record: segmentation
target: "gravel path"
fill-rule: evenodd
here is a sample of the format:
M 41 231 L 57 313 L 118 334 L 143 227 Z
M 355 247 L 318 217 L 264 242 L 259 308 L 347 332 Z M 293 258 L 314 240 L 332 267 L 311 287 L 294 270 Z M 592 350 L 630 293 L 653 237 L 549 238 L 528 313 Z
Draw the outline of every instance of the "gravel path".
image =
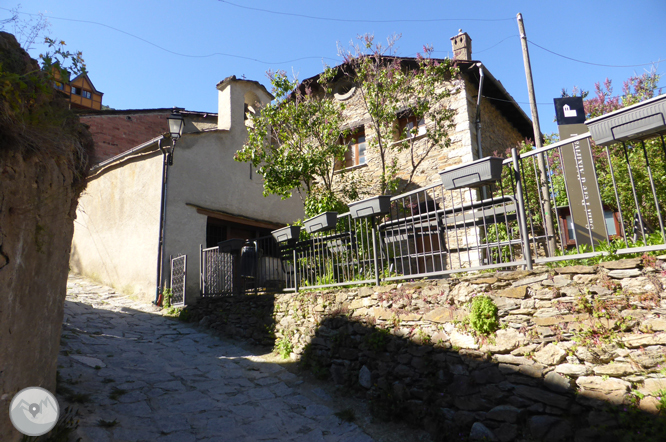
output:
M 191 442 L 198 441 L 280 441 L 370 442 L 374 440 L 354 424 L 341 421 L 323 399 L 318 401 L 299 392 L 302 381 L 298 376 L 231 343 L 160 315 L 159 309 L 136 302 L 105 287 L 70 274 L 65 307 L 61 352 L 59 356 L 59 399 L 61 410 L 70 403 L 78 408 L 80 415 L 79 435 L 84 442 L 129 441 Z

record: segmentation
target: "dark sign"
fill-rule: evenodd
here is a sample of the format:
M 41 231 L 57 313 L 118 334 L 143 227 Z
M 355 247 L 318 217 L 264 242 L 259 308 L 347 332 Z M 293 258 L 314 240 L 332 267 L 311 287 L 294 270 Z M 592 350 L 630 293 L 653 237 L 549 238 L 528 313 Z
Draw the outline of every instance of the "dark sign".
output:
M 607 233 L 603 210 L 589 139 L 587 138 L 561 147 L 561 153 L 569 202 L 573 223 L 574 234 L 577 245 L 585 244 L 591 245 L 594 241 L 595 245 L 607 240 Z M 559 132 L 561 141 L 571 137 L 588 132 L 587 126 L 583 124 L 575 125 L 559 125 Z
M 582 97 L 567 97 L 565 98 L 560 98 L 554 99 L 556 111 L 556 117 L 558 125 L 581 124 L 585 123 L 585 114 L 583 101 Z

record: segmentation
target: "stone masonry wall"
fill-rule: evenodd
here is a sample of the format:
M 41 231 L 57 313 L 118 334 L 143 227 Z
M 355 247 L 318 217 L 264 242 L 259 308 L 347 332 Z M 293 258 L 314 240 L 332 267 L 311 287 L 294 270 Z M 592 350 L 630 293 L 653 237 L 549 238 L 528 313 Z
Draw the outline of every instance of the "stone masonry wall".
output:
M 664 427 L 655 426 L 651 416 L 659 413 L 666 388 L 666 304 L 664 260 L 637 258 L 586 266 L 506 272 L 351 289 L 228 298 L 221 305 L 209 300 L 191 309 L 191 319 L 208 326 L 259 343 L 275 342 L 316 374 L 366 394 L 376 412 L 388 418 L 400 417 L 430 430 L 436 440 L 442 440 L 442 434 L 459 431 L 469 439 L 511 441 L 515 440 L 584 441 L 641 431 L 662 431 Z M 500 330 L 488 337 L 474 333 L 468 321 L 470 301 L 478 295 L 488 295 L 499 309 Z

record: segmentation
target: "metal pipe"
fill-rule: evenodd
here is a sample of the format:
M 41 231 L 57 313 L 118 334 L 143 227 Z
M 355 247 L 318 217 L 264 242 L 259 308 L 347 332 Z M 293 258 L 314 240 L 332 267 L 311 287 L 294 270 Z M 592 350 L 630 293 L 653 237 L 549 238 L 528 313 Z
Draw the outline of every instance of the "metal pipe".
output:
M 157 306 L 162 287 L 163 263 L 163 252 L 164 234 L 165 226 L 166 206 L 167 188 L 168 170 L 167 153 L 161 143 L 161 138 L 157 142 L 159 148 L 163 155 L 162 187 L 161 192 L 161 201 L 159 221 L 158 246 L 156 278 L 156 292 L 155 299 L 153 303 Z
M 483 65 L 480 62 L 475 65 L 479 68 L 479 86 L 476 107 L 475 124 L 476 122 L 476 135 L 477 143 L 478 159 L 483 158 L 482 146 L 481 133 L 481 122 L 480 117 L 481 107 L 481 103 L 483 87 L 484 77 Z M 483 186 L 483 199 L 487 199 L 488 186 Z

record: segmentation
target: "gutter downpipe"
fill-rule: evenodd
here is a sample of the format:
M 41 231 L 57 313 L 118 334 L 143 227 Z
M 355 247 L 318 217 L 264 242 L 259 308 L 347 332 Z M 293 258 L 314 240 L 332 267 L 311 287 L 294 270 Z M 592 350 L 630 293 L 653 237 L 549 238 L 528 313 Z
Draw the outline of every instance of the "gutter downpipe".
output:
M 162 147 L 161 140 L 158 140 L 158 146 L 163 155 L 163 168 L 162 179 L 161 200 L 159 224 L 158 253 L 157 266 L 156 295 L 153 304 L 157 305 L 162 288 L 163 262 L 164 231 L 165 227 L 166 204 L 167 192 L 168 166 L 168 152 Z
M 481 106 L 482 93 L 483 89 L 484 75 L 483 66 L 481 62 L 480 62 L 475 65 L 479 68 L 479 85 L 476 109 L 475 123 L 476 125 L 476 133 L 478 156 L 477 160 L 483 158 L 481 139 L 481 122 L 480 118 Z M 487 193 L 487 186 L 483 186 L 483 198 L 484 200 L 488 198 Z

